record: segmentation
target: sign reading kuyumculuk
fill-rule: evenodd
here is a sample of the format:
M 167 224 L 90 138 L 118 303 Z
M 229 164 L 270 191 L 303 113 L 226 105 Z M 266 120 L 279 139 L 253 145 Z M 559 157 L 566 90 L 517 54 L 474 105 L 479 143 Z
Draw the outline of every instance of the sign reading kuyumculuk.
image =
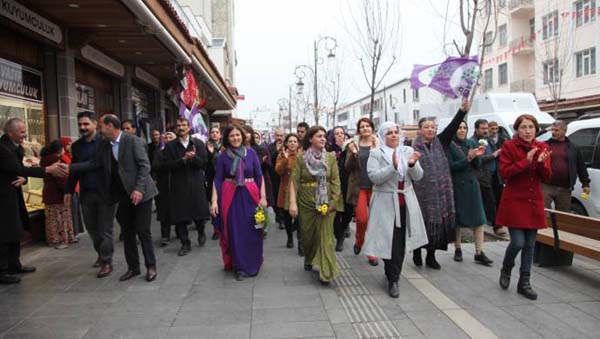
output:
M 63 37 L 62 31 L 59 26 L 27 8 L 14 0 L 0 0 L 0 16 L 5 17 L 26 28 L 41 35 L 46 38 L 58 44 L 62 43 Z
M 38 102 L 42 102 L 42 77 L 41 73 L 3 59 L 0 59 L 0 95 L 2 95 L 24 99 Z

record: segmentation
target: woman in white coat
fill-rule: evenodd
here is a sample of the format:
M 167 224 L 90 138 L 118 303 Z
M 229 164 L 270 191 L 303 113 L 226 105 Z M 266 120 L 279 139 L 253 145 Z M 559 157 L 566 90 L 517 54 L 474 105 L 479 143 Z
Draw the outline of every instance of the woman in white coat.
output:
M 388 292 L 391 297 L 398 298 L 399 294 L 398 284 L 405 252 L 420 248 L 428 243 L 426 229 L 417 198 L 413 188 L 413 182 L 422 179 L 423 171 L 418 161 L 421 155 L 410 147 L 403 145 L 400 127 L 392 122 L 385 122 L 380 128 L 378 132 L 382 144 L 379 148 L 371 150 L 367 166 L 367 173 L 374 186 L 370 206 L 370 211 L 378 211 L 369 215 L 364 254 L 382 258 L 385 265 L 385 273 L 388 280 Z

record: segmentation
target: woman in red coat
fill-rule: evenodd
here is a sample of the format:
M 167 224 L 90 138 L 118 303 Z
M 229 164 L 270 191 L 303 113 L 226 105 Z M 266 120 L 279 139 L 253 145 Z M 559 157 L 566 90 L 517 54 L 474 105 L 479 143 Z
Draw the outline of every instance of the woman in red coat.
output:
M 505 185 L 495 223 L 508 227 L 510 235 L 510 242 L 506 250 L 499 283 L 503 289 L 509 288 L 511 270 L 515 263 L 516 256 L 521 252 L 521 259 L 520 274 L 517 291 L 528 299 L 537 300 L 537 295 L 530 286 L 530 278 L 534 247 L 537 230 L 546 227 L 546 219 L 544 209 L 544 201 L 540 183 L 551 176 L 550 157 L 551 153 L 546 144 L 535 140 L 536 136 L 540 129 L 537 120 L 531 115 L 525 114 L 518 117 L 513 127 L 517 134 L 513 139 L 504 143 L 500 154 L 499 169 L 500 176 L 504 180 Z

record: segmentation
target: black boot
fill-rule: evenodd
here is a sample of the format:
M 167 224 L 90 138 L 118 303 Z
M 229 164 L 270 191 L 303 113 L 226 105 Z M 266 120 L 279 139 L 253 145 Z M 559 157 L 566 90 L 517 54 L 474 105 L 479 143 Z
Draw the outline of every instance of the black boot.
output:
M 433 250 L 429 251 L 428 249 L 426 257 L 426 266 L 433 269 L 438 270 L 442 269 L 441 268 L 441 266 L 437 261 L 435 257 L 435 251 Z
M 415 266 L 419 267 L 423 265 L 422 257 L 421 253 L 421 249 L 420 248 L 413 251 L 413 261 L 415 265 Z
M 289 248 L 293 248 L 294 245 L 293 240 L 293 233 L 289 232 L 287 235 L 287 240 L 286 247 Z
M 388 282 L 388 292 L 389 296 L 393 298 L 397 298 L 399 297 L 399 293 L 398 282 Z
M 530 272 L 521 272 L 520 275 L 517 288 L 517 292 L 522 295 L 531 300 L 537 300 L 538 295 L 537 294 L 532 288 L 530 282 Z
M 508 289 L 508 288 L 510 284 L 511 273 L 513 266 L 506 266 L 504 264 L 501 270 L 501 274 L 499 279 L 499 283 L 502 289 Z
M 178 253 L 178 256 L 184 256 L 188 254 L 191 250 L 191 243 L 188 239 L 187 241 L 182 241 L 182 246 Z
M 206 241 L 206 236 L 204 230 L 204 224 L 197 224 L 198 239 L 198 243 L 199 247 L 203 247 L 205 245 Z
M 336 239 L 336 243 L 335 250 L 338 252 L 342 252 L 344 248 L 343 244 L 344 242 L 345 237 L 343 236 L 341 237 Z

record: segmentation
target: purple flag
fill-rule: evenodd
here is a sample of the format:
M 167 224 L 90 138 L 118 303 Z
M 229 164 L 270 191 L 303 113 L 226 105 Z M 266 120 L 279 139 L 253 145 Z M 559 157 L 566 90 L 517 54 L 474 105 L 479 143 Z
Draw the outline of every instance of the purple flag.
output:
M 208 130 L 204 121 L 204 119 L 198 107 L 197 102 L 195 102 L 191 109 L 188 110 L 185 104 L 180 100 L 180 107 L 179 116 L 188 120 L 191 130 L 192 137 L 197 138 L 205 142 L 208 138 Z
M 440 64 L 430 65 L 415 65 L 411 77 L 411 84 L 412 88 L 429 87 L 450 98 L 467 97 L 480 75 L 478 60 L 477 56 L 463 58 L 459 57 L 450 57 Z

